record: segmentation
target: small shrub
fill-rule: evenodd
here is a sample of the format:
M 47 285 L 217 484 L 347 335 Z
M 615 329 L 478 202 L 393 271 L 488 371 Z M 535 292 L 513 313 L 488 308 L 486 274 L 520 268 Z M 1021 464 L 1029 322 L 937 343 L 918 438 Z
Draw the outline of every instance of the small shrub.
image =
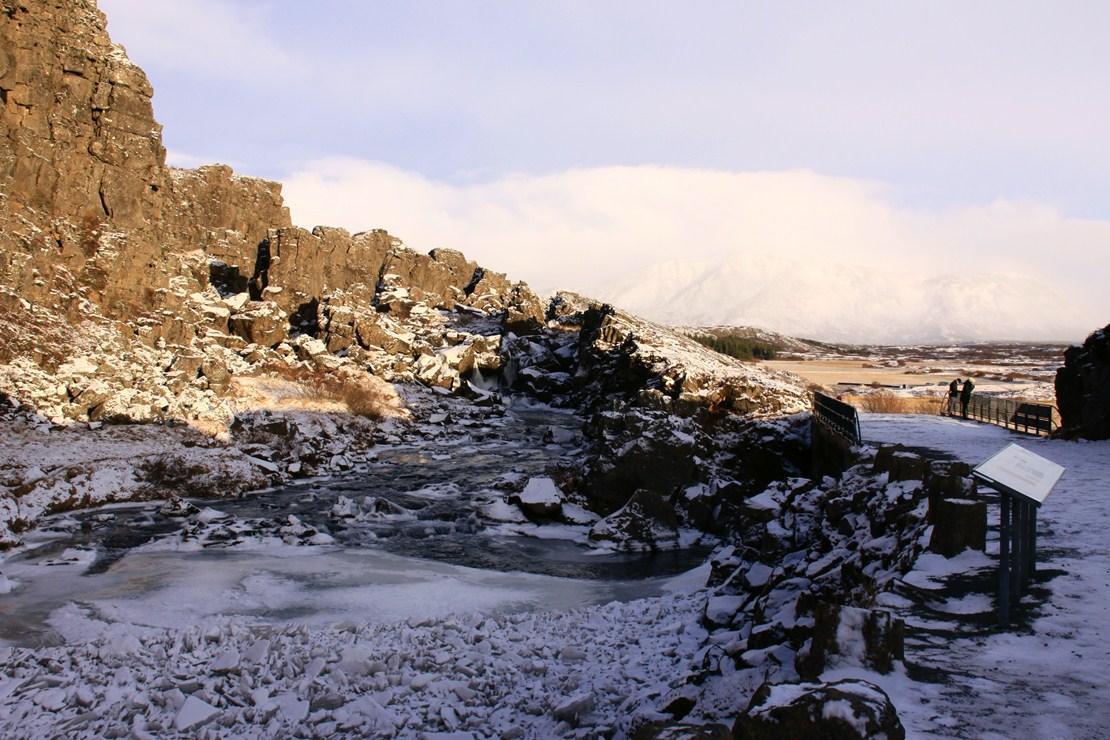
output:
M 342 400 L 352 414 L 378 420 L 383 418 L 391 406 L 390 400 L 382 389 L 366 384 L 352 383 L 345 386 L 342 391 Z
M 204 466 L 197 463 L 191 463 L 181 456 L 169 454 L 162 454 L 147 459 L 138 464 L 136 477 L 150 489 L 160 492 L 173 492 L 188 496 L 202 496 L 209 492 L 210 483 L 207 479 L 208 470 Z
M 845 397 L 846 401 L 866 412 L 894 414 L 938 414 L 944 403 L 944 399 L 939 397 L 925 397 L 901 395 L 893 392 L 884 390 L 859 396 Z

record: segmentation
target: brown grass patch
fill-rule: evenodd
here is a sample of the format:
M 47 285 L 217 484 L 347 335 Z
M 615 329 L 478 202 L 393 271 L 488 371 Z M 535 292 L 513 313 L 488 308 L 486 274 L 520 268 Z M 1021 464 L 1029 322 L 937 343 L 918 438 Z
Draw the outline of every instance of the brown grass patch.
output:
M 865 395 L 849 396 L 844 396 L 842 400 L 866 412 L 896 414 L 939 414 L 944 404 L 944 397 L 926 397 L 902 395 L 889 391 L 879 391 Z
M 366 372 L 344 368 L 336 371 L 279 363 L 275 363 L 265 367 L 265 372 L 283 382 L 272 384 L 252 384 L 253 394 L 264 396 L 275 408 L 333 410 L 338 406 L 352 414 L 377 420 L 400 414 L 400 400 L 390 385 Z

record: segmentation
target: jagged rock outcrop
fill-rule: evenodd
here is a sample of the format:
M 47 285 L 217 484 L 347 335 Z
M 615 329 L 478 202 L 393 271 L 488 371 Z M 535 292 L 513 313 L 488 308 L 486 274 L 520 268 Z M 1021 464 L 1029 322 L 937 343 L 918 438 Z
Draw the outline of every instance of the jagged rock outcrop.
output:
M 698 343 L 675 330 L 623 313 L 608 305 L 564 291 L 555 296 L 548 307 L 549 331 L 542 337 L 522 337 L 508 349 L 513 366 L 511 383 L 557 402 L 560 396 L 587 407 L 605 406 L 616 399 L 681 415 L 691 415 L 701 410 L 757 415 L 789 414 L 809 408 L 806 390 L 798 378 L 723 355 Z
M 168 168 L 147 78 L 107 36 L 105 19 L 92 0 L 54 0 L 37 4 L 3 0 L 0 29 L 0 121 L 0 292 L 0 338 L 8 339 L 0 361 L 28 355 L 48 372 L 74 353 L 73 338 L 65 336 L 47 353 L 19 330 L 34 323 L 97 324 L 121 346 L 133 341 L 170 353 L 165 365 L 182 367 L 198 358 L 231 350 L 240 358 L 207 365 L 234 374 L 290 360 L 327 368 L 350 361 L 387 379 L 408 380 L 479 395 L 489 373 L 503 372 L 511 386 L 545 399 L 596 405 L 616 398 L 684 413 L 700 407 L 759 414 L 801 410 L 807 402 L 797 381 L 732 361 L 670 331 L 566 293 L 549 310 L 529 288 L 445 248 L 417 254 L 381 229 L 353 235 L 342 229 L 318 227 L 310 231 L 292 226 L 277 183 L 237 176 L 225 165 L 186 170 Z M 301 335 L 320 340 L 334 361 L 295 350 L 292 340 Z M 201 373 L 216 394 L 232 386 L 221 370 Z M 183 369 L 172 385 L 187 386 L 192 380 Z
M 1088 336 L 1083 345 L 1070 347 L 1064 354 L 1064 366 L 1058 369 L 1055 382 L 1057 402 L 1061 418 L 1061 434 L 1096 439 L 1110 439 L 1110 324 Z

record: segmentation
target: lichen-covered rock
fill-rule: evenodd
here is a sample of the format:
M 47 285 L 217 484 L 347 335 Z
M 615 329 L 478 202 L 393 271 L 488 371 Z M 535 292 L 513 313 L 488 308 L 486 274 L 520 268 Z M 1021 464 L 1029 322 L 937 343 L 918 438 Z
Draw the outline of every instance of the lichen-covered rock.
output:
M 879 687 L 867 681 L 850 679 L 829 683 L 799 683 L 765 684 L 757 690 L 744 714 L 737 718 L 733 728 L 733 736 L 745 740 L 778 740 L 782 738 L 809 738 L 827 740 L 904 740 L 905 731 L 887 694 Z
M 1096 439 L 1110 439 L 1110 324 L 1088 336 L 1083 345 L 1070 347 L 1064 354 L 1064 366 L 1058 369 L 1055 382 L 1057 402 L 1061 418 L 1061 434 Z

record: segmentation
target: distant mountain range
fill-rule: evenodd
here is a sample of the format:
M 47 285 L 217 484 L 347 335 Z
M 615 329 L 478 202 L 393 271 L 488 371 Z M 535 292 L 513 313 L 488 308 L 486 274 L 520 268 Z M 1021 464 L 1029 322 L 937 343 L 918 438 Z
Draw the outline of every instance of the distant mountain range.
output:
M 833 342 L 892 344 L 998 340 L 1079 341 L 1092 329 L 1074 318 L 1079 314 L 1071 297 L 1064 297 L 1037 278 L 999 274 L 943 274 L 937 277 L 935 265 L 923 265 L 923 275 L 856 265 L 803 263 L 770 255 L 745 255 L 720 263 L 679 260 L 655 264 L 618 283 L 597 287 L 592 293 L 621 308 L 664 323 L 692 326 L 757 326 L 775 332 Z

